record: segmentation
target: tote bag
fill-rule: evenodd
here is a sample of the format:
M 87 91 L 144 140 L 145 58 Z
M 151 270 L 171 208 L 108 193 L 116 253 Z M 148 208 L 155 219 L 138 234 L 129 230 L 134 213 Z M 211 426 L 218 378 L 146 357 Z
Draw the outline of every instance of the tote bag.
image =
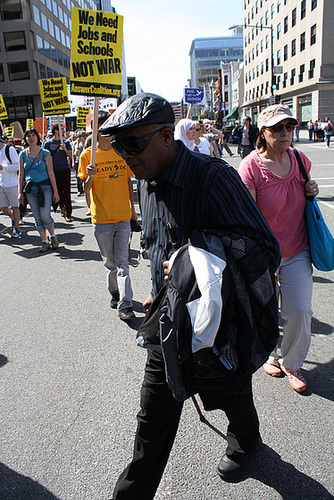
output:
M 315 197 L 306 197 L 306 203 L 305 214 L 310 253 L 312 262 L 317 269 L 323 271 L 330 271 L 334 270 L 334 239 L 325 222 Z M 294 148 L 294 153 L 298 162 L 300 170 L 306 182 L 308 182 L 309 178 L 299 154 L 298 151 Z

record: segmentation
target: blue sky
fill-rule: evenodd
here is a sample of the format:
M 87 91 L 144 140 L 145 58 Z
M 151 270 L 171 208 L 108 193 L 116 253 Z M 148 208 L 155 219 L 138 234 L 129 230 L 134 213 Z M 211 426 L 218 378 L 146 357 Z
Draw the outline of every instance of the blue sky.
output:
M 184 88 L 190 75 L 189 51 L 193 38 L 224 36 L 231 36 L 232 32 L 227 29 L 233 25 L 243 23 L 243 0 L 167 0 L 163 2 L 159 0 L 111 0 L 111 4 L 115 7 L 118 14 L 124 16 L 124 34 L 127 75 L 137 77 L 144 91 L 156 93 L 161 95 L 170 101 L 181 100 Z

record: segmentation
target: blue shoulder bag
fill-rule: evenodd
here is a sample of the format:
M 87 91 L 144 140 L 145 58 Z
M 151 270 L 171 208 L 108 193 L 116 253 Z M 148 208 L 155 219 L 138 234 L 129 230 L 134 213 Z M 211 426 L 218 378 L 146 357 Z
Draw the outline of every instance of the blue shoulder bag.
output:
M 334 239 L 325 222 L 315 197 L 306 197 L 306 202 L 305 215 L 311 260 L 313 264 L 318 270 L 325 271 L 330 271 L 334 270 Z M 297 150 L 293 148 L 294 153 L 298 162 L 301 173 L 306 182 L 308 182 L 309 178 L 299 154 Z

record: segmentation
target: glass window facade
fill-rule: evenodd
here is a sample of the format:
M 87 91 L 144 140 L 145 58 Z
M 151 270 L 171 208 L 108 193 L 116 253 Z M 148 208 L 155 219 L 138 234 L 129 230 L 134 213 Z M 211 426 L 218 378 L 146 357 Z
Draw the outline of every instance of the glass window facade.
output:
M 12 32 L 4 33 L 5 50 L 8 51 L 25 50 L 26 48 L 25 34 L 24 31 L 14 31 L 16 32 Z
M 22 12 L 21 1 L 19 0 L 15 0 L 7 1 L 1 0 L 0 3 L 0 8 L 1 18 L 3 21 L 19 19 L 22 19 Z
M 25 80 L 30 78 L 29 70 L 29 66 L 27 61 L 21 61 L 23 62 L 8 63 L 8 69 L 9 77 L 10 81 Z

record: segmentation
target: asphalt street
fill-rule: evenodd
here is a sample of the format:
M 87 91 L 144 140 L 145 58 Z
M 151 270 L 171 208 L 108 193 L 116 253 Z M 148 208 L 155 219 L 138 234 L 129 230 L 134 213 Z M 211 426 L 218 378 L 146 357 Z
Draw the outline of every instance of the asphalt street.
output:
M 148 260 L 139 260 L 139 235 L 134 234 L 131 244 L 131 275 L 137 319 L 130 326 L 120 321 L 116 311 L 110 309 L 105 270 L 102 264 L 83 199 L 76 196 L 73 182 L 74 223 L 66 223 L 58 213 L 54 215 L 60 243 L 59 250 L 38 254 L 39 237 L 33 226 L 31 212 L 24 219 L 22 239 L 10 239 L 8 217 L 0 216 L 1 295 L 0 386 L 0 500 L 110 500 L 115 480 L 131 458 L 140 390 L 146 354 L 135 342 L 136 331 L 144 315 L 141 306 L 150 289 Z M 239 483 L 229 484 L 222 481 L 216 473 L 218 463 L 225 449 L 226 417 L 221 411 L 205 412 L 206 423 L 201 422 L 191 401 L 186 402 L 174 447 L 155 500 L 322 500 L 334 498 L 334 438 L 333 433 L 334 411 L 334 272 L 326 273 L 314 270 L 312 342 L 303 370 L 309 388 L 302 396 L 291 389 L 286 378 L 272 379 L 261 369 L 254 375 L 254 397 L 260 420 L 263 445 Z M 334 235 L 334 144 L 328 149 L 324 143 L 310 143 L 304 136 L 298 146 L 312 159 L 312 175 L 320 185 L 319 204 L 329 226 Z M 235 156 L 228 160 L 236 169 L 241 159 Z

